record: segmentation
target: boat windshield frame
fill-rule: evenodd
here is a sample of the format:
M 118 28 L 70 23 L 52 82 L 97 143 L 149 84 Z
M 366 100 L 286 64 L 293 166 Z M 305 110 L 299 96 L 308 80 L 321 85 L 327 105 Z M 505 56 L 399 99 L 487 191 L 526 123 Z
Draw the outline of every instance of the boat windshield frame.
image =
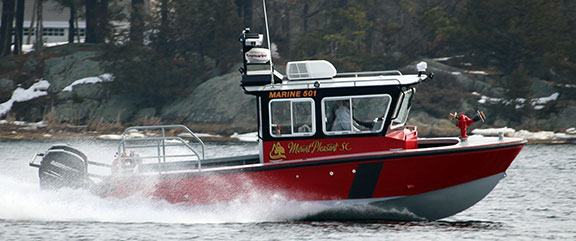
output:
M 399 100 L 397 103 L 396 110 L 393 117 L 392 116 L 391 127 L 393 129 L 402 126 L 404 126 L 408 118 L 412 103 L 412 100 L 415 93 L 415 88 L 410 88 L 410 89 L 400 92 L 400 95 Z

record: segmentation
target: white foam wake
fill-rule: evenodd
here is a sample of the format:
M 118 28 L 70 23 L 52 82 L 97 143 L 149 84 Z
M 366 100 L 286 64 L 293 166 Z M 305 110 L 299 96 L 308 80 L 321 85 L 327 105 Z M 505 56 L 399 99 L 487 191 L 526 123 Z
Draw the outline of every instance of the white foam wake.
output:
M 36 183 L 20 181 L 12 177 L 0 176 L 0 186 L 4 187 L 0 196 L 0 219 L 51 221 L 86 221 L 130 223 L 139 222 L 176 223 L 200 223 L 263 222 L 283 221 L 297 219 L 317 211 L 321 211 L 323 207 L 304 203 L 288 202 L 280 196 L 254 199 L 249 202 L 233 202 L 225 205 L 203 206 L 187 206 L 170 204 L 164 201 L 136 195 L 125 199 L 103 198 L 96 196 L 85 190 L 62 189 L 57 191 L 41 191 Z

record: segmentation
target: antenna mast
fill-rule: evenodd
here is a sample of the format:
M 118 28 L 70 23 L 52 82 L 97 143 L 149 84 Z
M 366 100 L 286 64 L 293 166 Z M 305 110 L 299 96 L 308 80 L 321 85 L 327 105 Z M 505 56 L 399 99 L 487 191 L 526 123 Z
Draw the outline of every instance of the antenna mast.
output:
M 268 21 L 267 16 L 266 1 L 264 0 L 262 0 L 263 6 L 264 17 L 266 30 L 266 35 L 268 48 L 270 52 L 270 64 L 271 80 L 271 84 L 274 84 L 274 74 L 272 58 L 272 52 L 270 38 Z

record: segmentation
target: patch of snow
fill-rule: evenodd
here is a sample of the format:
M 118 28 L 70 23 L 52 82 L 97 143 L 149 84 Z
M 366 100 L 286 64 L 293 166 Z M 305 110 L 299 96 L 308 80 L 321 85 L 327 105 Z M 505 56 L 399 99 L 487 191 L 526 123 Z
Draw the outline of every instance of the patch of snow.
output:
M 217 137 L 221 137 L 223 136 L 210 134 L 204 133 L 194 133 L 198 138 L 202 138 Z M 189 133 L 185 132 L 177 135 L 178 137 L 185 138 L 193 138 L 193 136 Z
M 517 137 L 526 139 L 531 140 L 545 140 L 554 139 L 556 133 L 549 131 L 532 132 L 525 130 L 521 130 L 513 133 L 509 133 L 507 136 L 513 137 Z
M 473 95 L 480 96 L 478 103 L 483 104 L 489 103 L 494 104 L 502 103 L 507 105 L 510 104 L 515 104 L 515 108 L 518 109 L 523 108 L 527 100 L 524 98 L 519 98 L 512 100 L 505 100 L 501 98 L 494 98 L 482 95 L 476 92 L 472 92 Z M 535 110 L 539 110 L 543 109 L 545 104 L 552 101 L 556 101 L 559 97 L 559 93 L 557 92 L 547 97 L 533 98 L 529 102 Z
M 16 88 L 13 93 L 11 99 L 1 104 L 0 105 L 0 116 L 4 115 L 10 111 L 12 107 L 15 102 L 22 102 L 26 101 L 42 96 L 47 95 L 47 90 L 51 84 L 46 80 L 42 79 L 35 83 L 27 89 L 24 89 L 20 87 Z
M 576 128 L 574 127 L 573 127 L 566 129 L 566 130 L 565 132 L 569 134 L 576 134 Z
M 236 138 L 240 140 L 240 141 L 251 142 L 257 142 L 258 140 L 258 136 L 257 132 L 251 132 L 249 133 L 241 134 L 235 133 L 230 137 L 235 138 Z
M 451 72 L 452 75 L 460 75 L 463 73 L 459 72 Z
M 28 53 L 34 51 L 33 44 L 23 44 L 22 47 L 22 52 L 24 53 Z M 55 46 L 68 44 L 68 42 L 55 42 L 51 43 L 44 43 L 44 46 L 47 47 L 51 47 Z M 80 42 L 85 42 L 83 41 L 82 41 Z
M 465 72 L 471 74 L 484 75 L 488 75 L 488 73 L 484 71 L 467 71 Z
M 482 95 L 480 99 L 479 101 L 478 99 L 478 103 L 482 104 L 489 103 L 495 104 L 498 103 L 502 102 L 503 99 L 499 98 L 493 98 Z
M 139 132 L 130 132 L 126 134 L 126 137 L 129 138 L 143 138 L 147 137 L 146 134 Z
M 576 135 L 563 133 L 555 133 L 554 136 L 555 139 L 576 139 Z
M 72 91 L 74 86 L 82 84 L 91 84 L 103 82 L 110 82 L 114 80 L 114 76 L 112 74 L 106 73 L 96 77 L 89 77 L 81 79 L 75 81 L 71 84 L 65 87 L 62 91 L 68 91 L 68 92 Z
M 454 58 L 461 58 L 465 56 L 463 55 L 456 55 L 458 56 L 447 57 L 443 57 L 435 58 L 432 60 L 439 61 L 447 61 Z
M 558 98 L 560 93 L 556 92 L 551 95 L 547 97 L 542 97 L 534 99 L 533 102 L 536 104 L 545 104 L 552 101 L 556 101 Z
M 501 128 L 494 128 L 480 129 L 476 129 L 472 130 L 472 134 L 476 134 L 486 136 L 498 136 L 499 133 L 502 133 L 506 135 L 516 132 L 516 130 L 511 128 L 505 127 Z
M 451 59 L 453 57 L 441 57 L 439 58 L 435 58 L 432 60 L 439 61 L 446 61 Z
M 104 135 L 100 135 L 96 138 L 98 139 L 105 140 L 118 140 L 122 139 L 122 135 L 112 134 L 102 134 Z
M 46 127 L 47 125 L 43 121 L 35 122 L 17 121 L 0 120 L 0 125 L 4 125 L 8 124 L 18 126 L 29 126 L 34 128 L 41 127 Z

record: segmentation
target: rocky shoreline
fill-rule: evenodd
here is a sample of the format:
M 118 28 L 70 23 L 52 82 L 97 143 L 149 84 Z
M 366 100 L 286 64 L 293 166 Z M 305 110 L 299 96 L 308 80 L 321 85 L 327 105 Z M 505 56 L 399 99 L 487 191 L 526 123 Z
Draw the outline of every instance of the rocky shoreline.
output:
M 0 139 L 16 140 L 37 139 L 51 140 L 84 139 L 117 140 L 121 139 L 122 130 L 116 128 L 97 130 L 87 130 L 85 126 L 75 126 L 69 125 L 57 129 L 51 128 L 41 122 L 33 123 L 17 121 L 12 122 L 0 121 Z M 516 137 L 526 139 L 528 144 L 576 144 L 576 128 L 570 128 L 564 133 L 558 133 L 547 131 L 532 132 L 525 130 L 516 131 L 513 128 L 501 128 L 475 129 L 471 131 L 471 135 L 498 136 L 500 133 L 507 137 Z M 202 133 L 196 133 L 203 141 L 232 141 L 257 142 L 256 132 L 250 132 L 243 134 L 234 133 L 230 135 L 226 135 Z M 443 131 L 433 130 L 426 130 L 427 133 L 438 133 Z M 456 136 L 458 135 L 449 134 L 445 136 Z M 420 137 L 427 137 L 425 134 Z
M 0 139 L 18 140 L 33 139 L 58 140 L 73 139 L 90 139 L 113 140 L 120 140 L 124 128 L 119 129 L 117 126 L 108 129 L 104 128 L 97 130 L 88 130 L 86 126 L 63 125 L 56 128 L 52 128 L 41 122 L 32 123 L 30 122 L 15 121 L 9 122 L 5 120 L 0 120 Z M 201 133 L 195 133 L 205 141 L 242 141 L 249 142 L 256 141 L 256 133 L 251 132 L 243 134 L 234 133 L 230 135 L 211 134 Z
M 0 138 L 95 138 L 100 135 L 121 133 L 125 127 L 137 125 L 157 125 L 163 123 L 183 124 L 195 131 L 218 134 L 208 138 L 227 139 L 235 133 L 249 133 L 257 130 L 256 98 L 245 94 L 239 86 L 239 74 L 236 70 L 216 75 L 204 81 L 197 79 L 197 83 L 184 90 L 182 96 L 171 96 L 158 106 L 150 104 L 147 97 L 135 96 L 128 92 L 118 92 L 114 86 L 123 80 L 106 71 L 112 60 L 106 60 L 106 49 L 97 45 L 73 45 L 48 48 L 43 55 L 32 54 L 3 59 L 3 66 L 13 66 L 0 73 L 0 121 L 11 125 L 0 124 Z M 575 127 L 576 111 L 576 101 L 571 99 L 573 86 L 555 86 L 543 80 L 534 80 L 531 87 L 534 98 L 510 100 L 505 99 L 506 88 L 493 85 L 500 80 L 498 76 L 479 71 L 473 71 L 457 68 L 460 58 L 440 58 L 436 59 L 424 59 L 428 64 L 430 71 L 436 74 L 436 79 L 419 86 L 408 124 L 416 126 L 421 137 L 458 136 L 458 130 L 448 118 L 448 112 L 482 110 L 488 114 L 487 123 L 475 125 L 470 129 L 511 126 L 532 131 L 550 130 L 560 132 Z M 400 69 L 409 74 L 414 71 L 414 63 Z M 545 140 L 569 142 L 561 138 L 546 137 Z M 21 126 L 18 121 L 32 122 Z M 535 138 L 525 138 L 538 143 Z M 47 124 L 33 124 L 40 121 Z

